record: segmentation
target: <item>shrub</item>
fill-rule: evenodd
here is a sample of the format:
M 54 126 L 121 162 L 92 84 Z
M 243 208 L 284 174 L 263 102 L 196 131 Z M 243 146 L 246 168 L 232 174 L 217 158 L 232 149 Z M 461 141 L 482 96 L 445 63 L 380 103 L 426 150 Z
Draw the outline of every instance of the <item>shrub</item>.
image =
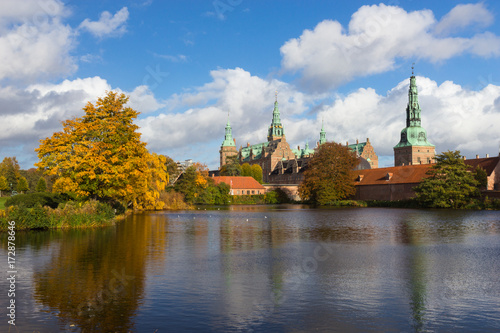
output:
M 67 198 L 60 194 L 52 193 L 30 193 L 28 194 L 19 194 L 15 196 L 9 198 L 5 203 L 6 207 L 23 205 L 27 208 L 32 208 L 39 204 L 42 206 L 47 206 L 53 208 L 57 208 L 60 203 L 67 201 Z
M 8 221 L 16 221 L 16 230 L 31 229 L 66 228 L 69 227 L 75 228 L 84 227 L 95 227 L 109 225 L 113 224 L 114 210 L 110 205 L 96 201 L 92 200 L 85 202 L 80 202 L 70 201 L 60 205 L 57 209 L 53 209 L 48 206 L 44 207 L 38 202 L 34 207 L 29 208 L 22 204 L 9 207 L 5 210 L 0 212 L 0 231 L 4 231 L 8 229 Z

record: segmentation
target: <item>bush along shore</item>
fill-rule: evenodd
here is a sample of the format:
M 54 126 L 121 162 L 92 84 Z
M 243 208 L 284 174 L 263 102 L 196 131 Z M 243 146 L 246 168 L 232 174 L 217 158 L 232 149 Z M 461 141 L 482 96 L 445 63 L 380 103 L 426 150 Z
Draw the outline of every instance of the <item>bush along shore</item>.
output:
M 69 201 L 65 198 L 61 196 L 47 193 L 31 193 L 33 194 L 18 195 L 9 199 L 5 203 L 5 209 L 0 211 L 0 231 L 8 231 L 9 221 L 16 221 L 16 230 L 63 228 L 77 228 L 100 227 L 114 225 L 116 218 L 116 213 L 122 214 L 124 209 L 116 209 L 107 204 L 95 200 L 83 201 Z

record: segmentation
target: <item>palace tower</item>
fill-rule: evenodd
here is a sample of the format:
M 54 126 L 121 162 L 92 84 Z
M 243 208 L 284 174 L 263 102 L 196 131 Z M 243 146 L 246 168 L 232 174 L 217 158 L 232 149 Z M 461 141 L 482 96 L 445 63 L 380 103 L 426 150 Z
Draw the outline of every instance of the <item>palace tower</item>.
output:
M 409 100 L 406 110 L 406 126 L 401 132 L 400 142 L 394 147 L 395 166 L 400 166 L 414 164 L 427 164 L 434 163 L 435 153 L 435 146 L 427 141 L 427 134 L 425 129 L 421 127 L 421 111 L 418 99 L 418 91 L 416 83 L 416 79 L 412 70 L 412 75 L 410 79 L 410 85 L 408 95 Z
M 225 137 L 220 149 L 219 154 L 220 152 L 220 167 L 221 167 L 226 164 L 227 158 L 230 157 L 238 155 L 238 151 L 236 148 L 235 141 L 232 137 L 232 129 L 229 121 L 229 117 L 228 115 L 228 120 L 225 129 Z

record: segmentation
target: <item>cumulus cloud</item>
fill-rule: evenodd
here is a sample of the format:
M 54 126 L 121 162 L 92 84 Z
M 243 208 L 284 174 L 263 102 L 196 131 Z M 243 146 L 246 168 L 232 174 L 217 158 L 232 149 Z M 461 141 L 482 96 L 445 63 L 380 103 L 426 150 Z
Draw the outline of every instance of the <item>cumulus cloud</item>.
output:
M 20 82 L 26 82 L 38 79 L 50 79 L 73 73 L 77 67 L 74 59 L 70 53 L 74 47 L 75 41 L 74 31 L 69 26 L 62 24 L 61 19 L 68 13 L 59 1 L 35 1 L 29 0 L 21 2 L 8 0 L 0 2 L 0 81 L 5 80 Z
M 455 7 L 438 22 L 433 31 L 438 35 L 446 35 L 463 30 L 463 29 L 472 25 L 476 25 L 479 27 L 486 27 L 493 23 L 494 18 L 491 12 L 490 13 L 483 3 L 479 3 L 475 4 L 460 4 Z
M 80 24 L 79 29 L 85 30 L 89 32 L 93 35 L 100 38 L 123 35 L 126 31 L 126 27 L 125 24 L 129 17 L 129 13 L 127 7 L 124 7 L 114 14 L 114 15 L 107 11 L 102 12 L 98 21 L 91 21 L 90 19 L 86 19 Z
M 266 80 L 256 76 L 252 76 L 249 72 L 240 68 L 215 70 L 211 72 L 212 81 L 183 94 L 175 94 L 165 102 L 164 112 L 159 115 L 151 116 L 142 119 L 138 122 L 144 139 L 152 150 L 169 155 L 203 160 L 199 154 L 203 155 L 207 162 L 218 160 L 218 147 L 223 139 L 224 129 L 228 115 L 233 128 L 233 133 L 238 145 L 244 145 L 248 142 L 264 142 L 267 138 L 267 128 L 271 120 L 276 89 L 278 93 L 279 107 L 283 117 L 290 119 L 309 111 L 309 105 L 317 96 L 304 94 L 296 90 L 293 86 L 278 80 Z M 195 153 L 189 149 L 194 146 L 198 147 Z
M 380 73 L 393 69 L 398 58 L 421 58 L 435 63 L 466 53 L 482 56 L 500 56 L 500 37 L 488 32 L 477 34 L 469 38 L 463 37 L 439 37 L 432 31 L 436 25 L 440 33 L 458 27 L 457 18 L 461 16 L 466 20 L 461 27 L 466 27 L 476 20 L 463 14 L 464 8 L 456 7 L 438 24 L 431 10 L 407 12 L 402 8 L 380 4 L 381 5 L 363 6 L 352 16 L 346 31 L 338 21 L 325 20 L 321 22 L 312 30 L 305 30 L 299 38 L 294 38 L 286 42 L 281 48 L 283 71 L 300 72 L 303 86 L 311 90 L 322 91 L 334 88 L 357 77 Z M 483 19 L 488 13 L 484 6 L 472 6 L 473 13 L 478 13 Z

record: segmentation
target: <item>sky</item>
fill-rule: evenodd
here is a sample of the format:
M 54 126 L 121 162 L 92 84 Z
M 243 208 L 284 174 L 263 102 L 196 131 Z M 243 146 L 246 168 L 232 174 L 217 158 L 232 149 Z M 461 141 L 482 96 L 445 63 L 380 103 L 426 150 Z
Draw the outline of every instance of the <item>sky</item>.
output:
M 204 163 L 212 170 L 218 167 L 220 146 L 224 138 L 224 128 L 229 116 L 237 147 L 266 141 L 267 129 L 271 122 L 276 90 L 284 130 L 291 147 L 315 146 L 323 123 L 329 141 L 354 143 L 369 138 L 379 158 L 379 167 L 394 166 L 393 150 L 404 127 L 409 81 L 413 65 L 419 91 L 423 127 L 438 153 L 456 149 L 468 158 L 498 155 L 500 144 L 500 2 L 491 0 L 480 1 L 391 0 L 383 3 L 367 1 L 235 0 L 136 0 L 123 1 L 1 0 L 0 8 L 0 158 L 16 156 L 23 169 L 31 168 L 38 160 L 35 150 L 43 139 L 62 129 L 61 121 L 83 116 L 82 107 L 113 90 L 130 95 L 129 106 L 140 112 L 136 123 L 149 150 L 182 161 L 188 159 Z

